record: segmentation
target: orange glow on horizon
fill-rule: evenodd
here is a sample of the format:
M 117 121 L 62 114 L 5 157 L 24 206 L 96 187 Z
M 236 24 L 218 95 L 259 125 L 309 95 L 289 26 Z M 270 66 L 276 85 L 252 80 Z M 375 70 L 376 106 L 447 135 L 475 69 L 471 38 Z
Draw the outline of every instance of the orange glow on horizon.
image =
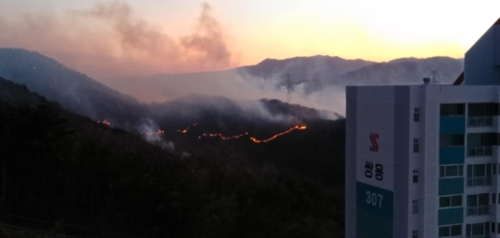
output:
M 498 18 L 499 1 L 484 0 L 455 2 L 423 0 L 416 4 L 393 0 L 373 1 L 365 0 L 343 1 L 314 0 L 308 1 L 265 0 L 239 1 L 220 0 L 210 4 L 186 1 L 173 4 L 169 1 L 149 0 L 131 3 L 116 1 L 103 3 L 85 0 L 81 1 L 63 1 L 53 7 L 58 11 L 35 7 L 27 1 L 11 1 L 16 3 L 0 3 L 1 26 L 0 43 L 1 47 L 23 48 L 40 52 L 68 66 L 97 79 L 108 79 L 132 76 L 146 76 L 162 73 L 184 73 L 223 70 L 240 66 L 256 64 L 267 58 L 281 59 L 319 55 L 337 56 L 347 59 L 361 59 L 380 62 L 409 57 L 424 58 L 438 56 L 463 58 L 465 53 Z M 45 5 L 51 0 L 39 0 L 36 5 Z

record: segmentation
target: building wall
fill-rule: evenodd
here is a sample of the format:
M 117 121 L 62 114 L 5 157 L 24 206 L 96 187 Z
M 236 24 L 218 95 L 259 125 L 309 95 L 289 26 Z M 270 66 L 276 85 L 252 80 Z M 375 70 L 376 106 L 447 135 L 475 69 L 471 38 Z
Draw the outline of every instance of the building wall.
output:
M 413 229 L 410 227 L 414 225 L 410 221 L 412 216 L 414 216 L 412 204 L 415 199 L 409 195 L 413 186 L 408 186 L 412 178 L 408 175 L 412 174 L 410 167 L 411 160 L 409 151 L 411 146 L 410 143 L 410 109 L 411 111 L 410 102 L 410 87 L 406 86 L 394 87 L 394 117 L 389 119 L 393 120 L 394 126 L 393 145 L 394 143 L 394 218 L 393 237 L 409 237 Z M 408 214 L 413 214 L 409 216 Z
M 493 116 L 491 126 L 472 127 L 467 125 L 469 119 L 467 110 L 470 103 L 483 103 L 500 102 L 500 86 L 455 86 L 423 85 L 421 86 L 379 86 L 347 87 L 346 196 L 346 237 L 416 237 L 438 237 L 440 228 L 453 225 L 461 225 L 461 236 L 466 238 L 466 225 L 486 222 L 497 227 L 500 221 L 497 217 L 500 211 L 496 204 L 500 204 L 500 195 L 497 187 L 500 182 L 499 176 L 492 176 L 490 184 L 479 186 L 468 186 L 467 165 L 490 164 L 497 167 L 497 174 L 500 174 L 499 158 L 500 152 L 499 146 L 492 146 L 492 155 L 467 157 L 467 135 L 473 133 L 500 133 L 500 116 Z M 484 215 L 467 215 L 467 196 L 481 193 L 490 193 L 488 213 Z M 384 193 L 384 199 L 392 193 L 392 199 L 383 200 L 392 202 L 392 207 L 377 203 L 379 210 L 367 208 L 365 191 Z M 366 161 L 383 164 L 384 171 L 393 175 L 384 173 L 384 183 L 364 176 Z M 440 114 L 441 104 L 465 104 L 464 115 L 447 117 Z M 463 176 L 449 178 L 440 178 L 440 166 L 463 165 Z M 462 146 L 446 148 L 440 146 L 440 137 L 449 135 L 463 135 L 464 141 Z M 440 207 L 440 197 L 453 196 L 462 196 L 462 203 L 460 207 Z M 378 151 L 370 151 L 372 134 L 377 134 Z M 390 233 L 383 229 L 387 224 L 379 223 L 388 220 L 392 227 Z M 413 181 L 414 171 L 418 171 L 418 182 Z M 419 121 L 414 120 L 415 109 L 418 109 Z M 497 203 L 492 205 L 491 196 L 497 196 Z M 413 147 L 416 138 L 419 147 L 416 152 Z M 498 232 L 489 237 L 500 237 Z M 374 205 L 371 200 L 368 205 Z
M 356 153 L 357 149 L 356 145 L 357 125 L 357 87 L 346 87 L 346 118 L 350 118 L 346 122 L 346 181 L 345 192 L 346 190 L 345 199 L 345 238 L 356 238 L 356 176 L 355 178 L 356 170 Z
M 466 52 L 464 62 L 464 69 L 465 85 L 500 85 L 500 25 L 494 25 Z
M 405 167 L 409 160 L 400 154 L 399 163 L 395 163 L 394 157 L 395 153 L 402 154 L 410 145 L 396 139 L 395 132 L 402 136 L 407 136 L 409 132 L 407 123 L 395 124 L 395 117 L 409 118 L 409 113 L 394 113 L 404 106 L 408 112 L 409 99 L 407 87 L 347 87 L 347 117 L 352 119 L 347 121 L 347 139 L 346 152 L 347 156 L 346 167 L 346 212 L 352 214 L 346 214 L 346 237 L 394 237 L 400 234 L 407 234 L 408 217 L 401 215 L 408 212 L 408 203 L 407 199 L 394 200 L 395 193 L 402 197 L 408 197 L 408 187 L 404 179 L 395 182 L 394 177 L 408 173 Z M 406 100 L 395 101 L 400 97 L 406 95 Z

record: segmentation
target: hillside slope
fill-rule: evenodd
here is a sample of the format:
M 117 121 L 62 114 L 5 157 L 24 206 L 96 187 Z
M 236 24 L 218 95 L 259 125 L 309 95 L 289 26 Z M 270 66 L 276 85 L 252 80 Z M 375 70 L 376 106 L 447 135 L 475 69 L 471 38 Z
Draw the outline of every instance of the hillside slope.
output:
M 106 119 L 121 122 L 120 126 L 124 128 L 132 128 L 141 120 L 141 116 L 147 112 L 146 108 L 136 100 L 130 97 L 120 93 L 90 78 L 83 74 L 68 68 L 58 62 L 39 53 L 20 49 L 6 49 L 0 49 L 0 76 L 7 78 L 14 82 L 26 85 L 29 89 L 51 100 L 59 102 L 62 106 L 74 112 L 86 115 L 96 120 L 101 120 Z

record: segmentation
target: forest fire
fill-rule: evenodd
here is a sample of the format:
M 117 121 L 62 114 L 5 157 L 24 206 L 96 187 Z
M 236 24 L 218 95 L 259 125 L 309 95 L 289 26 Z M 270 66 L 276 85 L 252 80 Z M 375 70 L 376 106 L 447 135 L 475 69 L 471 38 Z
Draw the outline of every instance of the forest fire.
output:
M 307 127 L 304 125 L 300 126 L 297 126 L 293 127 L 288 130 L 277 134 L 267 139 L 261 140 L 259 140 L 254 137 L 250 137 L 250 141 L 251 140 L 255 143 L 265 143 L 270 141 L 276 139 L 276 138 L 289 133 L 295 130 L 305 130 Z
M 140 134 L 151 135 L 157 134 L 156 135 L 164 134 L 164 130 L 159 129 L 158 131 L 154 132 L 140 132 Z
M 186 134 L 188 130 L 192 127 L 197 126 L 198 122 L 197 122 L 192 125 L 183 130 L 177 130 L 177 132 L 181 132 L 185 134 L 185 132 Z
M 111 126 L 111 123 L 105 119 L 101 122 L 102 121 L 97 121 L 97 123 L 102 124 L 109 126 Z
M 271 137 L 267 139 L 261 140 L 257 139 L 254 137 L 250 137 L 250 140 L 255 143 L 265 143 L 273 140 L 279 137 L 289 133 L 295 130 L 304 130 L 308 127 L 305 125 L 301 125 L 303 126 L 295 126 L 283 132 L 276 134 Z M 203 137 L 218 137 L 223 140 L 227 140 L 236 139 L 246 136 L 248 136 L 249 132 L 245 132 L 245 133 L 233 136 L 227 137 L 219 133 L 204 133 L 197 138 L 201 139 Z

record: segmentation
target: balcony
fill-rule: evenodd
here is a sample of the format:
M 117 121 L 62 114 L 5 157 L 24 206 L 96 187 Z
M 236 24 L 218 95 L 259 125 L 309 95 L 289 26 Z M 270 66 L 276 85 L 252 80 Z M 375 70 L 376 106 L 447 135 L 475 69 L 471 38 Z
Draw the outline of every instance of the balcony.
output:
M 492 181 L 491 176 L 478 176 L 476 177 L 467 177 L 467 187 L 485 186 L 490 186 Z
M 468 117 L 468 127 L 489 127 L 493 126 L 493 120 L 492 116 L 476 116 L 474 117 Z
M 490 213 L 489 205 L 483 205 L 485 206 L 481 206 L 467 207 L 466 210 L 466 215 L 469 216 L 478 216 L 491 214 Z
M 476 157 L 491 156 L 492 154 L 492 147 L 490 146 L 477 146 L 475 147 L 468 147 L 467 150 L 467 157 Z

